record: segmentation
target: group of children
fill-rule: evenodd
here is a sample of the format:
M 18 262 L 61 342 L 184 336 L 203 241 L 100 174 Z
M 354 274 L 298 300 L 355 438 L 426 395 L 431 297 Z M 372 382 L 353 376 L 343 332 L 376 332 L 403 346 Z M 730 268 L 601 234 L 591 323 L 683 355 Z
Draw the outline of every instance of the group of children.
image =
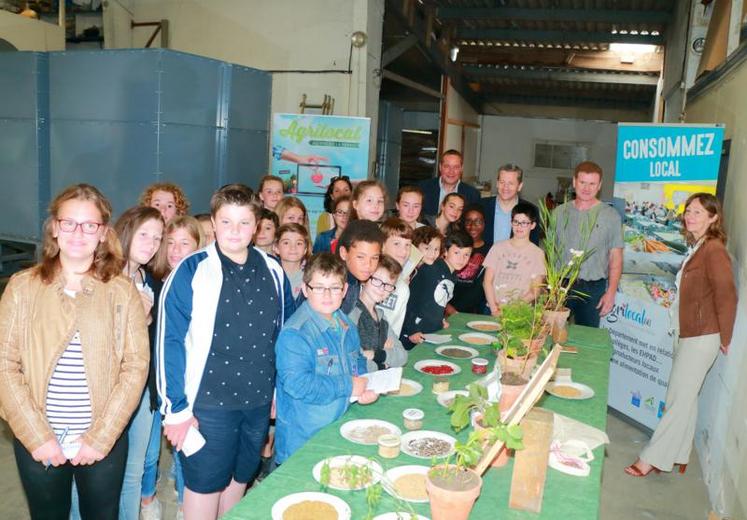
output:
M 161 507 L 155 496 L 162 431 L 175 450 L 173 469 L 182 517 L 199 519 L 217 518 L 239 501 L 261 467 L 264 475 L 295 452 L 321 428 L 343 415 L 353 399 L 365 406 L 379 397 L 367 388 L 366 372 L 406 365 L 409 350 L 425 340 L 425 335 L 449 326 L 444 316 L 463 309 L 454 293 L 480 287 L 486 246 L 479 223 L 484 217 L 478 208 L 464 208 L 464 199 L 456 194 L 445 197 L 431 227 L 422 223 L 423 191 L 411 185 L 399 189 L 393 216 L 386 216 L 386 189 L 377 181 L 367 180 L 353 185 L 344 175 L 331 180 L 325 199 L 325 212 L 318 218 L 316 240 L 312 244 L 307 210 L 299 198 L 283 195 L 283 179 L 266 175 L 255 192 L 240 183 L 223 186 L 210 197 L 210 214 L 188 216 L 189 203 L 179 187 L 169 183 L 152 184 L 142 195 L 140 205 L 124 212 L 114 227 L 127 260 L 125 272 L 138 289 L 149 323 L 151 362 L 147 385 L 127 431 L 129 449 L 119 512 L 120 518 L 161 518 Z

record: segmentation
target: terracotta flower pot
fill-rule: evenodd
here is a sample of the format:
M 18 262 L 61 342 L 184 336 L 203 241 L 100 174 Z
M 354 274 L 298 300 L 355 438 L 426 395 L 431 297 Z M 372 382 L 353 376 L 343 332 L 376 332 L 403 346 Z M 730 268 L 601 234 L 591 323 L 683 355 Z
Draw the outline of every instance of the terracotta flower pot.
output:
M 508 384 L 501 381 L 501 396 L 499 404 L 502 416 L 508 411 L 528 384 L 528 378 L 526 378 L 522 384 Z
M 537 354 L 529 355 L 528 360 L 524 357 L 516 358 L 511 358 L 506 356 L 504 348 L 498 352 L 498 359 L 501 369 L 501 373 L 511 373 L 519 375 L 524 378 L 528 379 L 537 361 Z
M 492 461 L 491 466 L 496 468 L 505 466 L 508 462 L 513 451 L 514 450 L 510 450 L 504 445 L 499 452 L 495 459 Z M 482 414 L 477 414 L 474 418 L 473 425 L 476 431 L 480 432 L 486 429 L 481 423 Z M 487 441 L 483 446 L 483 454 L 487 453 Z
M 555 343 L 562 343 L 566 341 L 568 336 L 567 328 L 567 324 L 570 314 L 570 309 L 564 307 L 563 309 L 558 311 L 546 310 L 543 313 L 543 321 L 549 326 L 551 335 Z
M 457 473 L 456 466 L 450 465 L 446 476 L 442 475 L 443 466 L 436 466 L 426 474 L 426 487 L 429 497 L 432 520 L 468 520 L 472 508 L 481 491 L 482 479 L 476 472 L 470 469 L 466 469 Z

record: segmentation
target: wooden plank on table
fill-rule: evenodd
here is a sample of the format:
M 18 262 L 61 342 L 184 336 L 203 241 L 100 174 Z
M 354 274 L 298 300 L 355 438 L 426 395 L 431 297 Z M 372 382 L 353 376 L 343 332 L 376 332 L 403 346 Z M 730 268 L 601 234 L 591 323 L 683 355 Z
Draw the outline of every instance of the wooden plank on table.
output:
M 509 507 L 538 513 L 541 511 L 548 459 L 553 430 L 553 413 L 546 410 L 534 409 L 529 412 L 521 423 L 524 434 L 524 449 L 515 451 L 515 457 L 509 501 Z
M 541 397 L 545 387 L 554 373 L 560 353 L 561 346 L 556 343 L 553 349 L 536 371 L 523 391 L 512 406 L 504 416 L 503 421 L 506 425 L 518 424 Z M 482 476 L 499 453 L 503 445 L 503 441 L 497 441 L 485 453 L 475 468 L 476 472 Z

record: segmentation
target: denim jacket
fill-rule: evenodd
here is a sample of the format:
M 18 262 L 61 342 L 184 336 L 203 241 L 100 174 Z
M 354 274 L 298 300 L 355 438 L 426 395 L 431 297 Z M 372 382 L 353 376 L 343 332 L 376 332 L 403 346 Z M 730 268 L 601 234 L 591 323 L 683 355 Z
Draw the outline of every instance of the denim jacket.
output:
M 357 328 L 345 314 L 338 310 L 334 315 L 340 326 L 334 327 L 305 301 L 285 324 L 276 342 L 276 363 L 277 367 L 276 394 L 276 461 L 281 464 L 323 427 L 338 419 L 347 410 L 352 390 L 352 377 L 366 374 L 366 359 L 362 356 Z

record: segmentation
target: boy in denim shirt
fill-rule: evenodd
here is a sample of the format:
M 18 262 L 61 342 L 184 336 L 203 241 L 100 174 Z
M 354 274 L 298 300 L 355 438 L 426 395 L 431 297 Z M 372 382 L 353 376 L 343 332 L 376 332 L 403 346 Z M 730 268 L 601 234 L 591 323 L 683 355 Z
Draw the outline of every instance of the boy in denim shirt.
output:
M 360 404 L 368 404 L 377 400 L 377 394 L 366 389 L 367 380 L 361 376 L 366 373 L 366 360 L 361 353 L 360 339 L 355 325 L 340 309 L 347 287 L 345 266 L 340 259 L 329 253 L 320 253 L 311 258 L 304 272 L 302 291 L 306 299 L 286 323 L 276 342 L 277 379 L 276 384 L 276 463 L 281 464 L 322 428 L 342 416 L 348 408 L 351 397 L 357 397 Z

